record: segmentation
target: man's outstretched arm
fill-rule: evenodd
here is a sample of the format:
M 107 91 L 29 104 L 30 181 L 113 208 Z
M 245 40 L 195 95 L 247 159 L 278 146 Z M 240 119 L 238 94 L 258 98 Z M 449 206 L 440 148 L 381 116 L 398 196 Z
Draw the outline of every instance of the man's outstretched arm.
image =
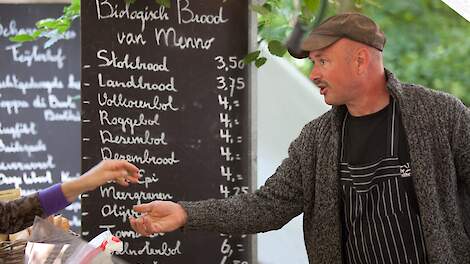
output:
M 138 219 L 131 218 L 130 222 L 133 229 L 143 235 L 170 232 L 182 227 L 189 230 L 193 229 L 229 233 L 245 233 L 243 234 L 262 232 L 280 228 L 294 217 L 302 213 L 303 209 L 302 165 L 300 153 L 309 153 L 312 158 L 315 154 L 311 140 L 311 130 L 304 128 L 300 136 L 289 146 L 289 157 L 285 159 L 275 172 L 260 189 L 253 193 L 238 195 L 225 199 L 211 199 L 202 201 L 188 202 L 187 201 L 176 203 L 165 201 L 156 201 L 146 204 L 134 206 L 135 211 L 142 214 Z

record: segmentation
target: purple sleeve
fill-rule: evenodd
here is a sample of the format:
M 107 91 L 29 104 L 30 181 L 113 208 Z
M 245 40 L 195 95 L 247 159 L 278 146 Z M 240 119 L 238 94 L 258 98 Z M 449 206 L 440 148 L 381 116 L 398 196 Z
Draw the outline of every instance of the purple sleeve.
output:
M 56 184 L 43 190 L 39 191 L 39 197 L 40 203 L 43 209 L 44 209 L 44 213 L 48 216 L 53 214 L 63 209 L 69 205 L 70 205 L 69 200 L 68 202 L 64 195 L 61 188 L 61 184 Z

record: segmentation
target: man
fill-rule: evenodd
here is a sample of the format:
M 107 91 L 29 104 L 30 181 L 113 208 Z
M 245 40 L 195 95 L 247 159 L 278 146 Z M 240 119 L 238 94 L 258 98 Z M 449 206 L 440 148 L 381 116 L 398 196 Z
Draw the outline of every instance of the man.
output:
M 81 193 L 90 191 L 110 181 L 114 181 L 123 186 L 128 186 L 129 182 L 137 184 L 139 176 L 137 167 L 124 160 L 107 160 L 101 162 L 82 176 L 60 184 L 56 184 L 35 194 L 28 196 L 9 202 L 0 202 L 0 233 L 12 234 L 28 227 L 32 225 L 34 220 L 35 216 L 46 217 L 55 213 L 65 208 L 78 198 Z
M 310 76 L 327 103 L 333 106 L 330 111 L 306 125 L 297 139 L 290 144 L 289 155 L 261 188 L 254 193 L 232 197 L 228 199 L 173 203 L 169 202 L 156 202 L 135 206 L 135 210 L 143 215 L 137 219 L 131 219 L 132 228 L 143 235 L 174 230 L 183 226 L 187 229 L 201 229 L 227 233 L 256 233 L 280 228 L 295 216 L 304 213 L 304 239 L 310 263 L 470 263 L 470 110 L 454 97 L 416 85 L 400 83 L 383 65 L 382 53 L 385 43 L 385 36 L 376 23 L 361 14 L 347 13 L 331 17 L 317 27 L 303 43 L 302 48 L 315 65 Z

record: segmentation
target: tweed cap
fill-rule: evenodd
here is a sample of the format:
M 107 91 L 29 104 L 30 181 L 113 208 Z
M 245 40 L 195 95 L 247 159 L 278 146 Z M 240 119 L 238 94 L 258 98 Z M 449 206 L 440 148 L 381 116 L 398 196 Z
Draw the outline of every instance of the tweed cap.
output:
M 325 48 L 342 38 L 347 38 L 351 40 L 359 42 L 375 48 L 381 51 L 383 50 L 386 40 L 384 33 L 374 21 L 368 17 L 358 13 L 344 13 L 342 14 L 336 15 L 329 18 L 323 22 L 311 32 L 309 36 L 302 42 L 301 49 L 304 51 L 303 56 L 308 58 L 308 52 Z

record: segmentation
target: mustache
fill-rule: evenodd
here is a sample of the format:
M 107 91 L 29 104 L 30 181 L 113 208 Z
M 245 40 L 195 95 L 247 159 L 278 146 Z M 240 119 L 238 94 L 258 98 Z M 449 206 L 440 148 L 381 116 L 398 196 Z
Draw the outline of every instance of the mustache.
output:
M 329 86 L 327 85 L 329 84 L 325 81 L 319 80 L 320 79 L 317 79 L 313 80 L 314 84 L 318 87 L 322 87 L 321 88 Z

